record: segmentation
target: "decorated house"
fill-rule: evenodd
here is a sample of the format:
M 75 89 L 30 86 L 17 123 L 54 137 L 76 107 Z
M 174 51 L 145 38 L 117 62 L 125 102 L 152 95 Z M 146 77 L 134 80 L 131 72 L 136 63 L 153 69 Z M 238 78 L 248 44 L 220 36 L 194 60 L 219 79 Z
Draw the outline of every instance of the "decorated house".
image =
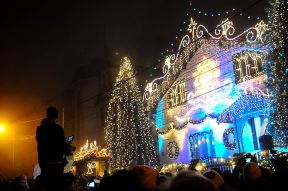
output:
M 236 153 L 256 151 L 260 149 L 259 137 L 264 134 L 270 109 L 269 98 L 269 93 L 264 83 L 266 77 L 263 73 L 263 64 L 268 54 L 269 46 L 265 41 L 265 37 L 268 26 L 262 21 L 244 31 L 236 32 L 232 21 L 227 19 L 210 31 L 203 25 L 199 24 L 191 18 L 187 34 L 181 40 L 177 53 L 167 56 L 163 68 L 163 76 L 155 79 L 147 85 L 145 89 L 144 100 L 150 113 L 151 123 L 158 133 L 158 149 L 161 164 L 178 163 L 188 163 L 194 159 L 230 158 Z
M 87 140 L 85 145 L 81 147 L 79 152 L 75 153 L 73 165 L 71 170 L 76 174 L 83 175 L 89 175 L 93 176 L 98 175 L 102 176 L 104 175 L 104 171 L 108 169 L 108 162 L 109 156 L 108 152 L 106 148 L 101 148 L 101 147 L 97 145 L 96 141 L 92 142 L 89 143 L 88 140 Z

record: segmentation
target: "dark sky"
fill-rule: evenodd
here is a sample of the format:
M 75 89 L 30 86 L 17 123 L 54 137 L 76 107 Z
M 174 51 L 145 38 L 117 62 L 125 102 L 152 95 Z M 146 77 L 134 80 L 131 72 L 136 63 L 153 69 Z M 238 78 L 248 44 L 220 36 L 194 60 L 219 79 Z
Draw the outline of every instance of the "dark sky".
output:
M 135 64 L 145 66 L 153 65 L 161 56 L 161 52 L 172 48 L 171 43 L 177 44 L 176 36 L 182 37 L 187 27 L 187 23 L 191 15 L 199 20 L 209 24 L 218 24 L 227 17 L 234 15 L 233 9 L 241 10 L 256 0 L 140 0 L 80 0 L 76 1 L 70 0 L 23 0 L 15 1 L 11 0 L 0 4 L 1 23 L 0 34 L 0 120 L 11 120 L 23 115 L 29 120 L 29 114 L 34 106 L 58 94 L 71 85 L 73 75 L 80 66 L 90 63 L 93 58 L 98 57 L 115 61 L 125 55 L 129 55 Z M 264 8 L 266 0 L 234 20 L 240 23 L 239 27 L 257 23 L 257 16 L 266 19 Z M 204 16 L 198 13 L 198 9 L 210 14 L 218 12 L 225 16 L 218 17 Z M 104 54 L 105 45 L 109 53 Z M 119 56 L 115 56 L 115 52 L 119 52 Z M 197 7 L 197 12 L 192 10 Z M 251 15 L 250 20 L 246 17 Z M 225 15 L 228 10 L 229 14 Z

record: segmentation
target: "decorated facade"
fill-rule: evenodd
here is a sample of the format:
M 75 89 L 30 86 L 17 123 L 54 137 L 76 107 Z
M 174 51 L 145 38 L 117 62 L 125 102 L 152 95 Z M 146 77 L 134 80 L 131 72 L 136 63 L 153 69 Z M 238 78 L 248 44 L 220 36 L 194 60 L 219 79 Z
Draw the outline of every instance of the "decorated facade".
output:
M 101 148 L 101 147 L 97 145 L 96 141 L 88 143 L 90 142 L 87 140 L 85 145 L 81 147 L 79 152 L 75 153 L 74 158 L 74 162 L 72 167 L 72 171 L 74 171 L 74 173 L 88 175 L 98 175 L 102 176 L 104 175 L 104 171 L 108 169 L 108 162 L 109 156 L 108 152 L 106 148 Z
M 155 165 L 157 163 L 156 156 L 155 143 L 153 138 L 151 129 L 147 128 L 148 120 L 147 116 L 145 114 L 144 106 L 141 99 L 141 96 L 131 61 L 128 57 L 124 57 L 121 61 L 120 70 L 116 79 L 116 82 L 113 88 L 108 108 L 108 114 L 106 119 L 105 134 L 106 146 L 111 157 L 109 161 L 109 169 L 112 171 L 119 169 L 127 168 L 136 164 L 143 164 L 151 166 Z
M 174 163 L 188 163 L 194 159 L 208 160 L 214 158 L 227 158 L 232 157 L 234 153 L 251 152 L 260 149 L 259 137 L 265 134 L 268 116 L 270 111 L 269 93 L 265 85 L 266 76 L 263 72 L 263 67 L 269 52 L 269 45 L 266 40 L 268 25 L 262 21 L 242 32 L 236 32 L 232 21 L 227 19 L 217 26 L 210 32 L 204 25 L 198 24 L 192 17 L 187 33 L 180 42 L 178 50 L 175 54 L 167 56 L 163 68 L 163 76 L 158 78 L 147 84 L 144 95 L 144 100 L 151 115 L 151 124 L 156 130 L 158 134 L 158 151 L 161 164 Z

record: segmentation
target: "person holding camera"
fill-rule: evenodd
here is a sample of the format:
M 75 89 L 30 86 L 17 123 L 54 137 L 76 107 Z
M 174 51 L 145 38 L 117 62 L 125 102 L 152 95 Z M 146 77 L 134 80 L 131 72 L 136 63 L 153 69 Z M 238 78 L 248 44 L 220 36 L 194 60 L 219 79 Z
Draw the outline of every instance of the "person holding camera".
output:
M 65 155 L 72 155 L 73 148 L 70 143 L 66 143 L 63 127 L 57 124 L 58 114 L 58 110 L 54 107 L 47 107 L 47 114 L 46 118 L 42 120 L 41 125 L 37 127 L 36 135 L 38 155 L 38 159 L 39 165 L 41 169 L 41 175 L 47 185 L 47 186 L 51 186 L 59 184 L 59 181 L 62 180 L 64 167 L 67 162 L 65 159 Z

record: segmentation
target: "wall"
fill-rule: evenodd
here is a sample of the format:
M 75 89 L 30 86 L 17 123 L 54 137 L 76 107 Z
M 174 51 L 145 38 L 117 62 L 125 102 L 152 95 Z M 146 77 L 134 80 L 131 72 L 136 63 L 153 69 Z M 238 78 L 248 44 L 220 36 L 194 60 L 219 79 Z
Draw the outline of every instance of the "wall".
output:
M 263 52 L 265 48 L 260 46 L 242 43 L 228 46 L 228 47 L 219 46 L 218 41 L 206 41 L 189 62 L 185 70 L 180 75 L 171 88 L 165 95 L 163 99 L 159 102 L 156 114 L 156 119 L 155 123 L 157 128 L 162 132 L 169 127 L 175 127 L 163 135 L 159 134 L 158 139 L 159 154 L 161 163 L 165 163 L 180 162 L 189 163 L 191 159 L 191 146 L 189 142 L 189 137 L 195 133 L 208 132 L 212 130 L 212 140 L 208 140 L 207 136 L 193 146 L 204 148 L 201 144 L 205 144 L 205 148 L 208 146 L 209 157 L 231 157 L 235 152 L 239 152 L 239 149 L 230 150 L 225 147 L 223 140 L 223 133 L 230 128 L 235 128 L 234 122 L 217 124 L 217 117 L 238 100 L 246 92 L 248 87 L 256 87 L 262 89 L 266 87 L 263 84 L 263 76 L 258 77 L 239 84 L 235 84 L 235 76 L 232 58 L 236 53 L 240 53 L 244 50 L 250 50 Z M 179 156 L 173 160 L 168 156 L 167 149 L 169 142 L 176 142 L 179 149 Z M 181 92 L 181 88 L 175 88 L 177 85 L 182 83 L 186 90 Z M 242 126 L 246 123 L 246 118 L 235 125 Z M 214 147 L 215 153 L 210 149 Z M 257 117 L 257 112 L 253 115 Z M 173 147 L 173 152 L 176 150 Z

